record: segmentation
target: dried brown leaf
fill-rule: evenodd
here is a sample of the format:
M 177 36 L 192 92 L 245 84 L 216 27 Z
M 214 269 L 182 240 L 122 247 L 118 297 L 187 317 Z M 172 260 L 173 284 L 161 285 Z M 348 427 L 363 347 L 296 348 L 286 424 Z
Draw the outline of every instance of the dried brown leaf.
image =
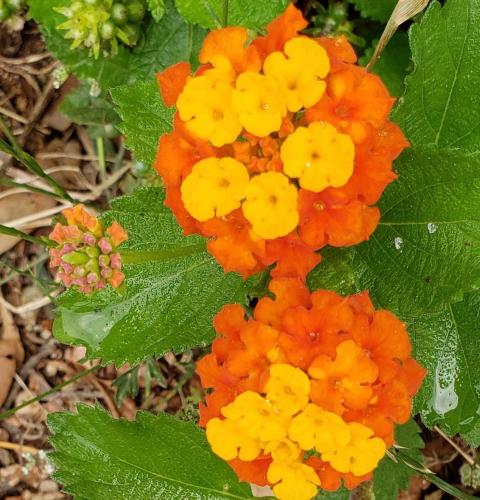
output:
M 429 0 L 399 0 L 388 22 L 387 23 L 373 55 L 366 68 L 370 70 L 378 59 L 390 40 L 397 30 L 399 26 L 421 12 L 427 7 Z
M 49 197 L 41 194 L 29 192 L 14 193 L 0 198 L 0 223 L 4 224 L 15 219 L 40 212 L 56 205 L 56 201 Z M 4 235 L 0 235 L 0 254 L 4 253 L 14 246 L 19 241 L 17 238 Z M 26 233 L 32 229 L 28 227 L 17 227 Z

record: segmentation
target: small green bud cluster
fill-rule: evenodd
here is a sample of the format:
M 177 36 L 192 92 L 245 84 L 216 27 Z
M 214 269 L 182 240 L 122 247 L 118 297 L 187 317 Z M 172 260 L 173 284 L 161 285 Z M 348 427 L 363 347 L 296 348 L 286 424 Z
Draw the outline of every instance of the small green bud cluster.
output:
M 26 0 L 0 0 L 0 23 L 11 19 L 20 11 L 26 6 Z
M 104 55 L 118 53 L 118 44 L 122 43 L 129 47 L 135 46 L 139 41 L 141 34 L 141 24 L 147 12 L 145 0 L 73 0 L 69 6 L 55 9 L 69 19 L 56 27 L 67 31 L 65 38 L 72 40 L 71 48 L 83 47 L 89 49 L 96 59 L 102 51 Z

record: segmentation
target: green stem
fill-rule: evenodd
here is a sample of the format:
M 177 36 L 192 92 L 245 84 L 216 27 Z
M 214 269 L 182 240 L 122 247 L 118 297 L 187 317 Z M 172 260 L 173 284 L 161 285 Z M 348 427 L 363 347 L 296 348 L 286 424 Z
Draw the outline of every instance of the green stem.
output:
M 97 137 L 96 141 L 97 149 L 97 153 L 100 175 L 100 176 L 103 180 L 105 177 L 106 171 L 105 152 L 104 145 L 104 141 L 102 137 Z
M 422 464 L 411 457 L 398 448 L 397 447 L 394 453 L 388 453 L 391 459 L 396 462 L 399 460 L 412 469 L 423 476 L 429 481 L 447 493 L 461 500 L 472 500 L 478 497 L 470 495 L 438 477 Z
M 0 138 L 0 150 L 11 156 L 33 173 L 47 182 L 60 197 L 70 202 L 75 203 L 75 201 L 61 185 L 57 183 L 54 179 L 44 172 L 41 167 L 33 157 L 24 151 L 18 143 L 2 118 L 0 116 L 0 131 L 4 133 L 10 143 L 11 144 Z
M 226 27 L 228 23 L 228 8 L 229 0 L 223 0 L 223 12 L 222 21 L 223 27 Z
M 4 234 L 10 236 L 16 237 L 34 243 L 49 247 L 54 247 L 57 245 L 52 241 L 51 241 L 46 238 L 45 239 L 32 236 L 24 232 L 17 229 L 6 226 L 0 224 L 0 234 Z
M 201 242 L 193 245 L 177 248 L 170 250 L 162 250 L 152 251 L 120 250 L 123 265 L 124 264 L 137 264 L 152 261 L 162 261 L 196 254 L 205 250 L 205 242 Z
M 63 388 L 71 384 L 95 371 L 100 368 L 100 365 L 97 365 L 80 373 L 68 380 L 37 396 L 15 407 L 0 414 L 0 421 L 4 420 L 17 412 L 22 409 L 36 402 L 40 401 L 46 397 L 57 392 Z

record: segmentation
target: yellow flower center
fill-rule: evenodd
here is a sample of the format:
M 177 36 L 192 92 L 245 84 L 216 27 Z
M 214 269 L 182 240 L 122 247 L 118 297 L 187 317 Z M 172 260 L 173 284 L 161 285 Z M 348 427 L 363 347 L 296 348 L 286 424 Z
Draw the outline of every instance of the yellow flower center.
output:
M 186 209 L 196 220 L 205 221 L 217 216 L 221 217 L 240 207 L 249 179 L 248 171 L 245 166 L 236 160 L 228 157 L 224 158 L 208 158 L 200 161 L 193 167 L 192 171 L 186 178 L 181 187 L 182 200 Z
M 266 137 L 271 133 L 280 130 L 282 119 L 287 114 L 287 109 L 282 95 L 276 82 L 273 78 L 252 72 L 245 72 L 238 77 L 236 83 L 236 88 L 233 92 L 233 105 L 237 112 L 241 123 L 247 131 L 259 137 Z
M 188 130 L 201 139 L 208 140 L 217 147 L 234 142 L 240 133 L 242 126 L 232 104 L 232 96 L 233 88 L 229 82 L 225 80 L 223 71 L 217 70 L 209 70 L 205 74 L 193 78 L 186 84 L 182 93 L 177 100 L 177 107 L 180 117 L 186 124 Z
M 275 79 L 284 98 L 289 111 L 296 112 L 303 107 L 310 107 L 317 103 L 325 92 L 326 84 L 322 79 L 326 77 L 330 68 L 329 58 L 324 48 L 312 39 L 301 37 L 291 39 L 285 44 L 284 51 L 285 55 L 281 52 L 273 52 L 265 60 L 263 69 L 265 74 Z
M 288 439 L 284 439 L 280 441 L 273 441 L 268 443 L 265 447 L 265 454 L 270 453 L 274 461 L 278 463 L 287 464 L 297 461 L 300 455 L 301 451 L 300 447 L 295 443 Z
M 301 187 L 312 192 L 320 192 L 329 187 L 339 187 L 344 185 L 349 179 L 353 173 L 355 148 L 353 143 L 349 136 L 338 132 L 333 126 L 325 122 L 314 122 L 307 127 L 300 127 L 283 142 L 281 149 L 281 157 L 285 173 L 292 178 L 298 178 Z
M 270 377 L 265 387 L 266 397 L 269 402 L 276 408 L 281 415 L 292 416 L 305 407 L 309 399 L 310 385 L 310 381 L 307 375 L 300 369 L 287 364 L 276 364 L 271 366 L 270 371 Z
M 243 212 L 247 220 L 251 223 L 253 231 L 264 239 L 273 239 L 287 235 L 298 226 L 299 216 L 297 206 L 298 195 L 297 190 L 289 181 L 285 175 L 277 172 L 266 172 L 258 175 L 251 179 L 246 188 L 245 193 L 246 199 L 242 206 Z

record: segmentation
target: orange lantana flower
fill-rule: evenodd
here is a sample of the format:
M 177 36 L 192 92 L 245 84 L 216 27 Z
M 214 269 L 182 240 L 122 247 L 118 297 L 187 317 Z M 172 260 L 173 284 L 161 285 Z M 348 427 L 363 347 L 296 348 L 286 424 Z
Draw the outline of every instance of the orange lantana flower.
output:
M 215 441 L 214 448 L 223 453 L 223 443 L 217 429 L 224 429 L 229 457 L 233 456 L 231 446 L 243 446 L 251 452 L 252 460 L 233 459 L 230 464 L 242 480 L 262 485 L 270 484 L 269 478 L 302 472 L 300 481 L 304 492 L 312 491 L 311 482 L 327 490 L 336 490 L 343 484 L 350 489 L 371 477 L 377 460 L 394 441 L 394 425 L 406 422 L 410 415 L 413 396 L 419 388 L 426 371 L 411 357 L 410 340 L 404 324 L 389 311 L 375 309 L 366 292 L 344 298 L 333 291 L 321 290 L 310 293 L 299 278 L 277 278 L 270 282 L 271 296 L 259 300 L 250 318 L 240 305 L 226 305 L 215 318 L 214 325 L 218 335 L 212 345 L 212 352 L 198 362 L 197 371 L 203 387 L 210 391 L 200 406 L 200 425 L 207 428 L 207 437 Z M 244 424 L 255 418 L 256 412 L 271 420 L 280 435 L 278 442 L 258 441 Z M 276 489 L 281 496 L 290 483 Z M 312 479 L 311 469 L 315 471 L 319 481 Z M 237 426 L 239 434 L 229 435 Z M 305 464 L 307 468 L 299 468 L 299 463 Z M 214 422 L 209 433 L 209 421 Z
M 321 258 L 316 252 L 326 245 L 341 247 L 357 244 L 369 238 L 379 222 L 380 212 L 374 205 L 387 185 L 395 179 L 391 163 L 408 144 L 399 128 L 387 119 L 394 101 L 379 78 L 357 65 L 355 52 L 345 38 L 309 38 L 299 33 L 308 25 L 299 10 L 291 4 L 282 15 L 270 23 L 266 34 L 249 42 L 248 31 L 240 27 L 230 27 L 210 32 L 205 39 L 199 57 L 201 66 L 193 75 L 187 63 L 178 63 L 157 76 L 164 103 L 177 106 L 173 132 L 161 137 L 155 167 L 162 177 L 166 188 L 166 205 L 172 209 L 186 234 L 197 233 L 209 238 L 208 249 L 226 271 L 235 271 L 247 277 L 273 264 L 272 277 L 305 277 Z M 207 158 L 231 159 L 245 166 L 244 180 L 222 178 L 201 170 L 206 180 L 199 182 L 199 170 L 193 167 Z M 223 203 L 220 210 L 207 210 L 199 206 L 210 191 L 215 199 L 229 200 L 228 192 L 235 190 L 235 203 Z

